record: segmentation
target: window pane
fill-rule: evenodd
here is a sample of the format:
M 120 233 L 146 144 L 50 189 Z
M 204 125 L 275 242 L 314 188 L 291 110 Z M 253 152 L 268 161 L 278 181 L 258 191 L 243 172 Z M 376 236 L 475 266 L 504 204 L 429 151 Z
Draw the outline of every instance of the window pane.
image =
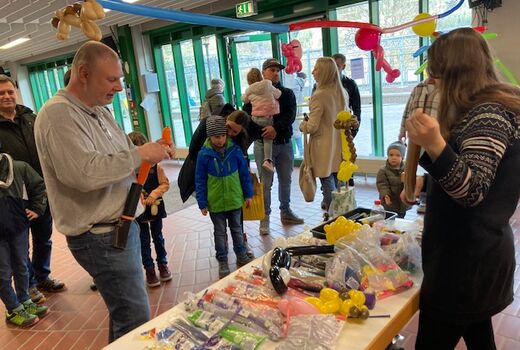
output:
M 169 100 L 170 112 L 174 136 L 177 147 L 187 147 L 180 106 L 180 102 L 175 71 L 172 47 L 170 44 L 162 45 L 163 64 L 166 77 L 167 92 Z
M 442 32 L 446 32 L 453 29 L 461 27 L 466 27 L 471 26 L 472 16 L 472 11 L 467 5 L 463 5 L 458 9 L 450 15 L 439 20 L 437 22 L 436 30 Z M 428 13 L 434 15 L 442 13 L 454 6 L 454 0 L 429 0 L 429 9 Z
M 419 64 L 419 60 L 412 56 L 415 51 L 419 48 L 419 37 L 413 32 L 411 27 L 394 33 L 383 34 L 381 40 L 381 45 L 384 49 L 385 54 L 385 58 L 393 69 L 400 69 L 401 75 L 392 84 L 386 81 L 386 74 L 382 69 L 382 81 L 383 89 L 382 93 L 383 109 L 383 145 L 384 151 L 391 142 L 397 141 L 402 117 L 406 103 L 414 86 L 419 82 L 420 76 L 414 74 Z M 418 13 L 418 2 L 415 0 L 385 0 L 380 2 L 380 16 L 381 28 L 390 27 L 402 24 L 407 21 L 413 19 Z
M 323 56 L 322 33 L 321 28 L 312 28 L 303 30 L 291 32 L 289 34 L 289 40 L 296 39 L 300 41 L 303 52 L 302 59 L 302 71 L 297 74 L 284 74 L 284 85 L 288 88 L 292 89 L 295 94 L 298 107 L 295 121 L 293 125 L 293 137 L 295 158 L 303 159 L 303 141 L 301 133 L 299 129 L 299 125 L 303 119 L 303 112 L 308 113 L 309 109 L 308 103 L 315 81 L 311 73 L 318 58 Z
M 210 36 L 202 37 L 203 52 L 205 71 L 206 86 L 210 87 L 210 83 L 212 79 L 217 78 L 221 78 L 221 76 L 218 58 L 216 38 L 215 34 Z
M 126 133 L 130 133 L 133 129 L 132 122 L 130 115 L 129 107 L 127 98 L 124 88 L 122 91 L 118 92 L 116 96 L 113 98 L 118 98 L 120 103 L 119 103 L 121 115 L 123 123 L 123 129 Z M 126 82 L 125 84 L 124 78 L 121 78 L 121 84 L 123 87 L 126 86 Z
M 186 84 L 188 104 L 189 106 L 189 111 L 192 127 L 192 131 L 196 129 L 199 123 L 199 113 L 201 104 L 198 83 L 194 52 L 193 49 L 193 44 L 191 40 L 188 40 L 180 43 L 185 80 Z
M 338 42 L 339 52 L 346 56 L 346 65 L 344 73 L 355 80 L 359 88 L 361 99 L 361 123 L 359 131 L 355 139 L 356 150 L 358 155 L 365 156 L 369 156 L 374 155 L 373 144 L 373 121 L 372 90 L 370 66 L 370 52 L 361 50 L 357 46 L 354 40 L 357 28 L 338 28 Z M 358 4 L 337 8 L 337 20 L 344 20 L 362 22 L 369 22 L 369 9 L 367 1 Z
M 271 43 L 270 39 L 265 41 L 254 41 L 236 42 L 237 60 L 238 60 L 240 85 L 241 91 L 236 92 L 238 99 L 241 95 L 248 88 L 247 78 L 247 74 L 250 69 L 254 67 L 261 70 L 262 65 L 265 60 L 273 57 Z M 248 40 L 248 36 L 245 36 L 240 39 Z

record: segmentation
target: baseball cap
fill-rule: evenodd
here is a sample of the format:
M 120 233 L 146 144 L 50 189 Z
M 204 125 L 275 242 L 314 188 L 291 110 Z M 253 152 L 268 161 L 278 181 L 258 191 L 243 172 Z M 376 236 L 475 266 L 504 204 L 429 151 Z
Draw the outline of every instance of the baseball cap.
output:
M 264 70 L 271 67 L 277 67 L 281 70 L 285 68 L 285 66 L 281 64 L 280 63 L 276 58 L 270 58 L 265 61 L 262 66 L 262 70 Z

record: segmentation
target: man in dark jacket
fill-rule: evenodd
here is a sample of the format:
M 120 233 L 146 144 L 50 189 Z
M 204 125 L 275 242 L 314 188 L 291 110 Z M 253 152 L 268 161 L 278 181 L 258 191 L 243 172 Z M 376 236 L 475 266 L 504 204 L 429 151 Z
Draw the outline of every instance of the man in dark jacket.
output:
M 280 107 L 280 113 L 273 116 L 273 125 L 264 127 L 262 137 L 273 138 L 273 162 L 278 175 L 279 185 L 279 194 L 281 217 L 282 224 L 302 224 L 304 220 L 296 216 L 290 208 L 291 177 L 293 169 L 294 154 L 291 140 L 293 131 L 292 127 L 296 114 L 296 100 L 293 91 L 283 86 L 280 81 L 280 71 L 285 68 L 276 58 L 266 60 L 263 64 L 262 69 L 263 78 L 271 80 L 274 87 L 281 90 L 282 94 L 278 100 Z M 271 212 L 271 190 L 273 179 L 273 173 L 263 170 L 261 165 L 264 159 L 262 139 L 255 141 L 254 148 L 255 159 L 259 173 L 261 181 L 264 185 L 264 189 L 265 219 L 260 222 L 260 234 L 267 235 L 270 233 L 269 221 L 269 216 Z M 243 110 L 251 114 L 252 107 L 250 103 L 243 106 Z
M 14 159 L 28 163 L 39 175 L 43 176 L 36 148 L 34 137 L 34 125 L 36 116 L 31 109 L 16 103 L 16 89 L 14 81 L 5 75 L 0 75 L 0 152 L 10 154 Z M 44 214 L 31 222 L 32 242 L 33 251 L 31 260 L 28 265 L 30 276 L 30 295 L 34 302 L 43 302 L 45 297 L 38 291 L 57 292 L 66 290 L 64 282 L 50 278 L 50 265 L 52 242 L 50 238 L 52 233 L 52 219 L 48 205 Z

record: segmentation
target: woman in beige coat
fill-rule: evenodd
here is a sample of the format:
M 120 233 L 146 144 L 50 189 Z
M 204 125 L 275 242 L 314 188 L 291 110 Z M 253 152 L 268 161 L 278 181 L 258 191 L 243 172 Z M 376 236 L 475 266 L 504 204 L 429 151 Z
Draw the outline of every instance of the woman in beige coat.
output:
M 340 132 L 334 128 L 334 122 L 339 112 L 344 111 L 348 104 L 348 96 L 341 84 L 337 67 L 333 59 L 329 57 L 322 57 L 317 60 L 312 73 L 317 83 L 317 88 L 310 100 L 310 111 L 308 120 L 303 121 L 300 125 L 300 130 L 310 135 L 309 142 L 311 163 L 314 175 L 320 178 L 323 196 L 322 207 L 327 212 L 332 199 L 332 191 L 335 190 L 337 181 L 336 177 L 340 164 L 342 160 Z

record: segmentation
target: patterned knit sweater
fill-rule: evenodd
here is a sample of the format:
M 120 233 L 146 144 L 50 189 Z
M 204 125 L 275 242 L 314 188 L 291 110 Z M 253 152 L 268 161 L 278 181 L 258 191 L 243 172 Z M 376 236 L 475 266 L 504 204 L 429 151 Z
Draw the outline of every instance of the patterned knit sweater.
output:
M 513 236 L 509 221 L 517 206 L 520 193 L 520 133 L 518 116 L 500 104 L 486 103 L 474 107 L 452 132 L 447 146 L 434 162 L 425 154 L 421 159 L 421 164 L 432 176 L 434 180 L 428 195 L 422 246 L 424 277 L 421 289 L 420 307 L 421 311 L 446 322 L 461 324 L 483 320 L 503 310 L 513 299 L 513 278 L 515 267 L 515 256 Z

